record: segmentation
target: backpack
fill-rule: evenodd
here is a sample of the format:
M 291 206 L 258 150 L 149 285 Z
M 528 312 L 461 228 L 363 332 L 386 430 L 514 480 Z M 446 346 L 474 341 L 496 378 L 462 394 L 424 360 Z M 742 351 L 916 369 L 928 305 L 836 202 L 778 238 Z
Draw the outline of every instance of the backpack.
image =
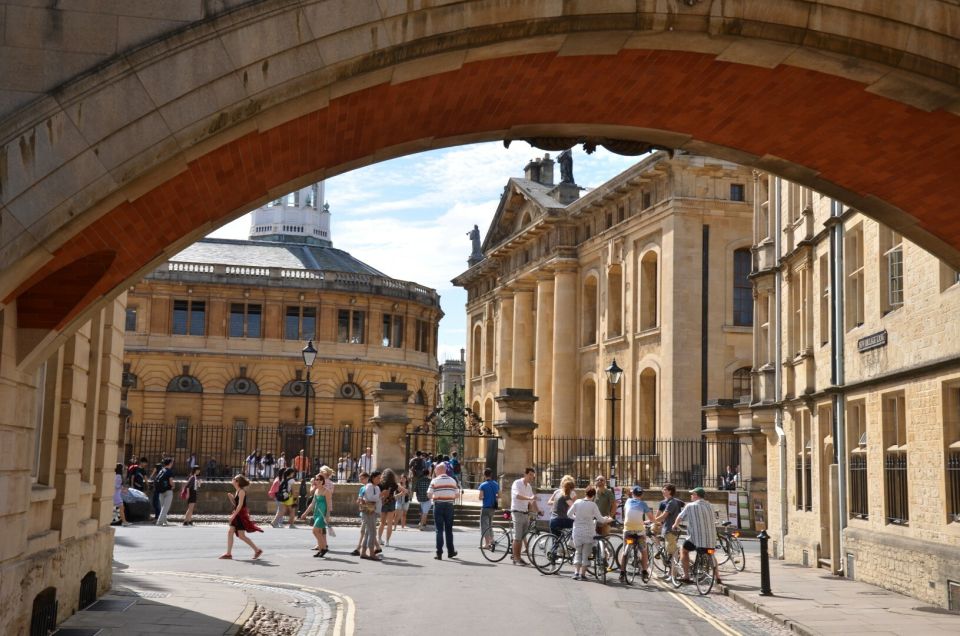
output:
M 461 466 L 459 460 L 454 458 L 455 459 L 451 459 L 450 464 L 452 466 L 453 474 L 458 476 L 461 472 Z
M 274 496 L 276 501 L 281 502 L 285 501 L 289 498 L 290 492 L 289 494 L 288 482 L 285 480 L 281 480 L 275 495 Z
M 273 482 L 270 487 L 268 491 L 268 497 L 275 499 L 280 487 L 281 480 L 278 476 Z
M 170 471 L 164 467 L 160 472 L 156 478 L 155 481 L 156 488 L 158 492 L 163 493 L 171 489 L 170 478 Z

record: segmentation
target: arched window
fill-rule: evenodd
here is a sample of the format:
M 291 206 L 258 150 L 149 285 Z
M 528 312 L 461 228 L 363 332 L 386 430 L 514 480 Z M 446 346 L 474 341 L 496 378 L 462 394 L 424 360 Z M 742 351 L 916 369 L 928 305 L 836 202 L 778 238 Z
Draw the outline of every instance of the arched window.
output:
M 579 430 L 579 437 L 582 439 L 590 439 L 597 436 L 596 425 L 597 420 L 596 413 L 596 385 L 593 379 L 589 379 L 583 382 L 581 404 L 581 414 Z
M 751 367 L 742 367 L 734 371 L 733 376 L 733 388 L 732 397 L 736 400 L 745 395 L 751 395 Z
M 203 391 L 202 385 L 196 377 L 188 375 L 180 375 L 171 379 L 167 387 L 167 392 L 202 393 Z
M 481 345 L 482 337 L 482 327 L 478 324 L 474 327 L 473 336 L 473 340 L 471 350 L 471 370 L 472 376 L 477 377 L 481 375 L 481 368 L 480 364 L 482 353 Z
M 623 331 L 623 279 L 621 265 L 614 265 L 608 270 L 607 291 L 607 337 L 612 337 L 622 335 Z
M 643 255 L 640 265 L 640 280 L 639 325 L 641 331 L 654 328 L 658 325 L 658 258 L 656 252 L 650 251 Z
M 598 291 L 597 278 L 592 276 L 585 280 L 583 291 L 582 342 L 583 346 L 597 344 L 597 317 Z
M 753 307 L 752 288 L 749 276 L 752 267 L 750 250 L 746 248 L 734 250 L 733 261 L 733 324 L 739 326 L 753 326 Z
M 656 420 L 657 416 L 657 374 L 655 370 L 648 367 L 642 371 L 639 377 L 639 392 L 637 437 L 641 440 L 650 441 L 656 440 L 657 434 Z
M 494 326 L 492 320 L 488 319 L 485 325 L 485 364 L 484 368 L 485 372 L 491 372 L 494 368 Z
M 485 401 L 483 418 L 485 423 L 489 424 L 494 421 L 494 404 L 492 398 L 487 398 L 487 400 Z

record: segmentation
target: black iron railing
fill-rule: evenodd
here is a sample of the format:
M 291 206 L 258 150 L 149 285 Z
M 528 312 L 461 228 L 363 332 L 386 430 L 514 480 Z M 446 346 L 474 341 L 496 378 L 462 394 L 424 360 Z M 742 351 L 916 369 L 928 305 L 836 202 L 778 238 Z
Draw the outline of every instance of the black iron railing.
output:
M 907 454 L 903 452 L 887 452 L 884 461 L 884 474 L 886 521 L 892 524 L 905 525 L 909 524 L 909 514 L 907 476 Z
M 737 441 L 677 440 L 653 440 L 631 439 L 534 437 L 534 465 L 538 473 L 538 486 L 543 487 L 557 487 L 562 477 L 568 474 L 573 476 L 581 488 L 601 474 L 609 478 L 611 471 L 611 448 L 613 457 L 613 468 L 618 484 L 639 484 L 645 488 L 671 483 L 680 488 L 704 487 L 723 488 L 727 467 L 738 473 L 742 455 L 742 443 Z M 737 487 L 744 488 L 742 481 L 738 481 Z
M 867 458 L 865 453 L 855 453 L 850 455 L 849 466 L 849 513 L 852 518 L 867 519 L 869 515 L 868 502 Z
M 124 457 L 147 457 L 151 467 L 163 457 L 173 457 L 174 476 L 185 477 L 194 461 L 201 469 L 201 476 L 207 479 L 229 479 L 240 472 L 254 479 L 272 479 L 281 453 L 285 453 L 286 466 L 291 467 L 294 459 L 302 449 L 310 464 L 309 468 L 311 472 L 325 464 L 337 471 L 341 456 L 349 453 L 354 464 L 367 447 L 372 447 L 373 429 L 336 428 L 317 426 L 309 437 L 301 423 L 266 427 L 232 427 L 209 425 L 187 426 L 185 431 L 174 423 L 135 423 L 126 425 L 124 433 Z M 257 463 L 251 472 L 247 459 L 258 451 L 262 457 L 269 453 L 273 456 L 274 464 Z
M 948 517 L 950 521 L 956 522 L 960 522 L 960 450 L 951 450 L 947 452 L 946 467 L 948 498 Z

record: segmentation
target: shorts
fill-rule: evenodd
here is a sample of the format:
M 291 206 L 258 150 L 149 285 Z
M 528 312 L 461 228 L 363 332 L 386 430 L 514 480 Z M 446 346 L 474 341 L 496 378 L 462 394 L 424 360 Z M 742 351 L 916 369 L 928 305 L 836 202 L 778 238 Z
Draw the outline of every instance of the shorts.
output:
M 646 550 L 645 531 L 625 531 L 623 537 L 625 543 L 629 539 L 633 539 L 641 550 Z
M 430 510 L 432 505 L 432 501 L 428 500 L 420 503 L 421 514 L 426 515 Z
M 704 554 L 711 548 L 698 548 L 693 542 L 689 540 L 685 540 L 683 544 L 683 549 L 689 552 L 696 552 L 699 554 Z
M 531 516 L 529 512 L 515 511 L 511 511 L 514 533 L 514 539 L 517 541 L 521 540 L 526 533 L 530 526 L 531 520 Z
M 668 531 L 663 534 L 663 538 L 665 539 L 667 553 L 671 555 L 676 552 L 677 534 L 671 531 Z
M 194 491 L 189 491 L 189 493 L 187 501 L 188 504 L 195 503 L 197 502 L 197 491 L 193 490 Z

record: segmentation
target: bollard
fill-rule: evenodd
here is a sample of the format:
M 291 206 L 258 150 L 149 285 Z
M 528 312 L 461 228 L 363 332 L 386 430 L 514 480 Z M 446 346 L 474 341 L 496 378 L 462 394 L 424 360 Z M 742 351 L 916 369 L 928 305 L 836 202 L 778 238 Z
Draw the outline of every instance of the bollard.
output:
M 773 596 L 770 584 L 768 545 L 769 536 L 764 529 L 757 536 L 760 542 L 760 555 L 761 577 L 761 588 L 760 595 L 765 596 Z

